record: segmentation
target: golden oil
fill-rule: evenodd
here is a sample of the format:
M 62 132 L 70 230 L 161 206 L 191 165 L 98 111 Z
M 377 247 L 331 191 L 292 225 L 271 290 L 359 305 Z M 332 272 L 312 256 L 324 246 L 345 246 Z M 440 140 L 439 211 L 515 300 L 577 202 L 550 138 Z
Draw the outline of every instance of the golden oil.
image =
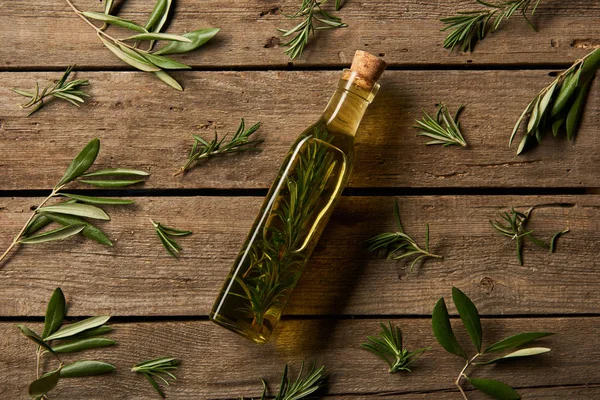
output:
M 214 304 L 210 317 L 216 323 L 257 343 L 264 343 L 268 341 L 279 320 L 290 295 L 315 247 L 348 180 L 352 169 L 354 157 L 354 137 L 364 113 L 376 94 L 380 85 L 365 77 L 355 70 L 344 70 L 337 89 L 320 119 L 299 136 L 286 156 L 276 179 L 271 187 L 251 230 Z

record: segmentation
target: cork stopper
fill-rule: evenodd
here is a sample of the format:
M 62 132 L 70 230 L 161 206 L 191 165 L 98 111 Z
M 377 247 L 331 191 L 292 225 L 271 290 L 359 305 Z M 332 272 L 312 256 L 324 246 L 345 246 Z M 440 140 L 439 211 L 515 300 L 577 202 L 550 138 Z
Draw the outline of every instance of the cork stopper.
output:
M 367 52 L 361 50 L 357 50 L 354 57 L 350 71 L 356 72 L 358 76 L 355 83 L 359 86 L 367 90 L 371 90 L 386 68 L 387 64 L 382 60 L 376 56 Z

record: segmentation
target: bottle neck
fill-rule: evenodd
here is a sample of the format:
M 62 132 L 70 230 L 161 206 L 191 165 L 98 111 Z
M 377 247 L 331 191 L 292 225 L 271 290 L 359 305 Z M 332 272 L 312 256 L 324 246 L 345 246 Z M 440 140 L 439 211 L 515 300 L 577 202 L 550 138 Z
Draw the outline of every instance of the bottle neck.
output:
M 376 83 L 369 85 L 353 71 L 345 69 L 338 83 L 338 88 L 330 100 L 323 114 L 323 118 L 326 123 L 329 130 L 355 136 L 357 130 L 366 110 L 375 97 L 380 85 Z

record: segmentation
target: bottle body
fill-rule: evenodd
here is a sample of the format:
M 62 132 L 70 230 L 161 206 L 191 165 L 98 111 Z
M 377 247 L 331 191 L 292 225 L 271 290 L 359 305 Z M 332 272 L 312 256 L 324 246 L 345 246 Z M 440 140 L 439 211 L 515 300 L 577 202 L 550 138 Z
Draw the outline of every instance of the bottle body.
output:
M 298 137 L 286 156 L 276 179 L 271 187 L 248 236 L 235 262 L 213 307 L 210 316 L 214 322 L 257 343 L 264 343 L 268 340 L 276 326 L 292 291 L 296 285 L 348 181 L 352 169 L 354 157 L 354 134 L 367 107 L 374 96 L 374 91 L 367 93 L 352 85 L 353 75 L 341 79 L 337 90 L 321 118 Z

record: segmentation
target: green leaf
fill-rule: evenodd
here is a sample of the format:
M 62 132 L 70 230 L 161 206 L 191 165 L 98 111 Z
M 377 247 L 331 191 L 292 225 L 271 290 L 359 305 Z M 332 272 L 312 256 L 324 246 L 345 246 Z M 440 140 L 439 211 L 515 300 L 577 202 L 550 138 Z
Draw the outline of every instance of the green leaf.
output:
M 106 246 L 113 246 L 113 244 L 107 236 L 103 231 L 87 221 L 79 217 L 70 215 L 62 214 L 48 213 L 44 213 L 45 216 L 58 223 L 65 226 L 78 225 L 82 225 L 85 227 L 81 232 L 84 236 Z
M 158 358 L 144 361 L 137 364 L 132 368 L 132 372 L 138 372 L 142 369 L 146 369 L 162 364 L 175 362 L 176 363 L 172 365 L 174 365 L 178 364 L 178 360 L 174 357 L 160 357 L 162 358 Z
M 62 324 L 66 311 L 66 301 L 63 293 L 60 288 L 56 288 L 53 293 L 47 307 L 42 335 L 42 339 L 44 339 L 51 334 L 58 330 Z
M 55 187 L 58 188 L 63 186 L 77 178 L 87 171 L 89 168 L 95 161 L 100 149 L 100 142 L 98 138 L 95 138 L 90 141 L 73 160 L 69 166 L 61 179 Z
M 156 33 L 142 33 L 131 36 L 123 40 L 161 40 L 174 41 L 188 43 L 192 43 L 192 40 L 186 37 L 179 35 L 174 34 L 162 33 L 154 32 Z
M 540 105 L 542 98 L 538 96 L 537 100 L 534 104 L 531 115 L 530 115 L 528 124 L 527 129 L 527 134 L 529 135 L 536 130 L 539 125 L 541 119 L 540 110 Z
M 564 80 L 558 95 L 555 101 L 553 106 L 551 115 L 554 117 L 564 110 L 570 102 L 574 93 L 577 88 L 577 85 L 581 71 L 580 69 L 575 73 L 571 72 Z
M 104 169 L 85 174 L 84 177 L 113 176 L 147 176 L 151 175 L 147 172 L 139 170 L 122 168 L 111 168 L 107 169 Z
M 568 140 L 572 141 L 574 138 L 578 129 L 585 106 L 588 93 L 591 86 L 592 81 L 590 80 L 585 86 L 577 89 L 577 93 L 574 102 L 569 111 L 567 115 L 566 124 L 566 128 Z
M 113 25 L 118 26 L 135 31 L 145 33 L 146 29 L 136 24 L 132 21 L 111 15 L 103 13 L 93 12 L 81 12 L 87 18 L 88 18 L 104 22 Z
M 99 375 L 111 372 L 116 369 L 114 365 L 107 363 L 98 361 L 85 360 L 79 361 L 67 365 L 62 368 L 60 372 L 60 378 L 72 378 L 92 376 Z
M 147 373 L 145 373 L 143 374 L 150 383 L 151 385 L 157 392 L 162 398 L 166 398 L 166 396 L 164 392 L 160 387 L 157 382 L 153 379 L 151 375 Z
M 211 39 L 219 32 L 220 28 L 207 28 L 186 33 L 182 35 L 192 41 L 191 43 L 175 42 L 169 43 L 152 54 L 161 55 L 184 53 L 194 50 L 206 43 Z
M 110 220 L 110 217 L 101 209 L 92 205 L 75 203 L 60 203 L 48 206 L 37 209 L 37 212 L 42 213 L 46 212 L 49 213 L 55 213 L 79 216 L 84 217 L 101 220 Z
M 564 125 L 567 117 L 561 116 L 556 118 L 552 124 L 552 132 L 554 137 L 557 137 L 561 129 Z
M 461 319 L 470 337 L 478 352 L 481 352 L 482 340 L 482 328 L 478 311 L 476 307 L 470 299 L 462 291 L 455 287 L 452 287 L 452 297 Z
M 148 30 L 152 30 L 168 11 L 168 6 L 171 1 L 163 0 L 158 0 L 153 9 L 148 21 L 144 27 Z
M 113 328 L 111 326 L 107 325 L 103 325 L 96 328 L 89 329 L 75 335 L 69 337 L 69 340 L 78 340 L 92 337 L 106 334 L 112 332 Z
M 555 334 L 551 332 L 528 332 L 524 333 L 521 333 L 507 338 L 493 344 L 484 350 L 484 353 L 488 353 L 493 352 L 500 351 L 517 347 L 527 344 L 535 340 L 545 337 L 550 336 Z
M 51 220 L 45 216 L 37 214 L 34 218 L 33 218 L 27 226 L 24 231 L 23 236 L 28 236 L 42 229 L 48 225 L 53 221 Z
M 191 67 L 185 64 L 176 61 L 167 57 L 150 54 L 144 54 L 144 56 L 148 61 L 157 66 L 164 69 L 191 69 Z
M 522 349 L 515 351 L 504 356 L 500 357 L 484 362 L 480 362 L 474 363 L 480 365 L 485 365 L 507 360 L 514 358 L 526 357 L 533 356 L 546 353 L 552 350 L 549 348 L 539 347 L 530 348 Z
M 466 380 L 477 389 L 497 400 L 517 400 L 521 399 L 520 395 L 513 389 L 509 386 L 499 381 L 489 379 L 485 379 L 471 378 L 465 376 Z
M 538 107 L 539 107 L 539 116 L 541 120 L 544 120 L 548 106 L 550 105 L 557 86 L 557 82 L 555 81 L 550 87 L 547 91 L 543 98 L 542 98 Z
M 38 335 L 33 331 L 27 327 L 23 325 L 19 324 L 15 325 L 17 326 L 23 335 L 34 342 L 38 345 L 47 350 L 53 354 L 54 354 L 54 352 L 50 346 Z
M 120 59 L 131 66 L 145 72 L 152 72 L 159 71 L 161 69 L 148 62 L 138 54 L 137 56 L 133 55 L 136 52 L 127 52 L 116 46 L 111 43 L 100 36 L 100 39 L 107 48 Z
M 181 85 L 173 78 L 167 73 L 163 71 L 154 72 L 154 74 L 161 80 L 168 85 L 177 90 L 182 91 L 183 91 L 183 89 Z
M 42 396 L 55 387 L 60 379 L 60 374 L 61 370 L 60 368 L 44 375 L 38 379 L 32 382 L 29 387 L 29 395 L 33 397 L 34 396 Z
M 104 13 L 106 14 L 110 14 L 110 13 L 114 0 L 105 0 L 105 4 Z
M 89 338 L 85 339 L 76 340 L 53 347 L 54 353 L 70 353 L 82 351 L 90 349 L 101 348 L 111 346 L 116 344 L 115 340 L 104 338 Z
M 582 87 L 588 84 L 594 78 L 597 71 L 600 66 L 600 48 L 594 51 L 591 55 L 587 57 L 583 64 L 581 68 L 581 73 L 579 77 L 578 86 Z
M 74 323 L 64 327 L 46 338 L 47 341 L 66 338 L 77 334 L 92 328 L 96 328 L 102 325 L 107 322 L 110 318 L 110 316 L 96 316 L 80 321 Z
M 59 193 L 63 196 L 85 203 L 89 204 L 102 205 L 127 205 L 135 203 L 133 200 L 124 199 L 120 199 L 100 197 L 95 197 L 75 194 L 63 193 Z
M 434 335 L 439 343 L 446 351 L 466 359 L 468 358 L 465 352 L 458 342 L 454 334 L 450 323 L 448 311 L 443 297 L 438 300 L 433 310 L 432 317 L 432 324 Z
M 87 184 L 98 187 L 111 188 L 115 188 L 129 186 L 145 182 L 144 180 L 87 180 L 81 179 L 79 182 Z
M 45 232 L 29 237 L 20 239 L 18 243 L 25 244 L 35 244 L 59 240 L 62 240 L 75 235 L 82 231 L 86 227 L 83 225 L 73 225 L 64 227 Z

